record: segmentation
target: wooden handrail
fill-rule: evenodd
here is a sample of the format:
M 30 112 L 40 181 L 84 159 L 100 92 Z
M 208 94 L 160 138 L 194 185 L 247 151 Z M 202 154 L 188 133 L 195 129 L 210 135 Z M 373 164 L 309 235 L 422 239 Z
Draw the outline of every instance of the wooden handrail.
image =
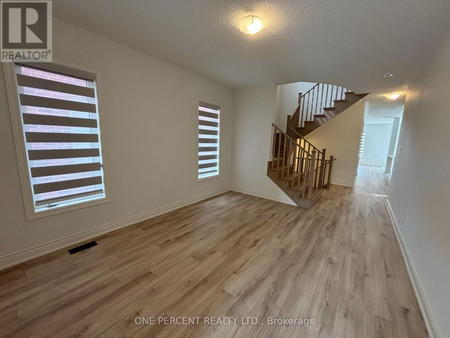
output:
M 314 150 L 315 150 L 320 154 L 322 154 L 322 152 L 310 142 L 291 127 L 289 127 L 290 131 L 295 134 L 296 138 L 301 139 L 306 143 L 310 145 L 313 149 Z
M 292 142 L 296 144 L 297 144 L 298 147 L 302 149 L 304 153 L 308 154 L 308 156 L 311 156 L 311 152 L 306 149 L 306 148 L 301 146 L 297 143 L 295 139 L 290 136 L 274 124 L 272 122 L 272 125 L 275 129 L 283 134 Z M 292 131 L 296 133 L 296 134 L 300 136 L 298 137 L 304 140 L 306 144 L 309 144 L 312 149 L 317 151 L 319 155 L 323 153 L 317 149 L 314 145 L 304 138 L 291 128 Z
M 320 83 L 316 83 L 315 85 L 304 94 L 301 96 L 303 97 L 307 95 L 312 91 L 318 86 L 319 86 Z

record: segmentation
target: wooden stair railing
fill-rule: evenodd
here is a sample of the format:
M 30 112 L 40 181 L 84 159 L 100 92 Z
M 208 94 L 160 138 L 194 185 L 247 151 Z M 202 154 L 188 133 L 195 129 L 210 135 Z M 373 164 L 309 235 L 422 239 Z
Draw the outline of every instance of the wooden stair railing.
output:
M 328 190 L 330 184 L 331 172 L 333 161 L 337 159 L 333 157 L 335 156 L 330 156 L 329 160 L 326 159 L 326 148 L 321 151 L 305 138 L 301 135 L 295 130 L 294 131 L 291 127 L 287 127 L 289 132 L 294 135 L 293 139 L 296 139 L 300 147 L 304 149 L 309 153 L 316 152 L 316 157 L 320 163 L 324 162 L 323 166 L 321 165 L 323 172 L 320 176 L 322 178 L 322 182 L 319 182 L 319 186 L 325 186 Z M 326 180 L 324 179 L 326 175 Z M 327 171 L 328 168 L 328 173 Z
M 288 115 L 287 120 L 287 126 L 296 131 L 300 131 L 303 136 L 325 123 L 349 107 L 369 94 L 356 94 L 348 89 L 340 86 L 328 84 L 318 83 L 304 94 L 299 93 L 297 109 L 292 116 Z M 291 137 L 295 137 L 287 128 L 288 133 Z
M 293 138 L 272 123 L 272 133 L 271 160 L 268 165 L 268 176 L 280 187 L 299 205 L 305 207 L 311 207 L 315 199 L 319 196 L 322 189 L 329 189 L 333 161 L 335 160 L 332 155 L 330 159 L 326 159 L 326 149 L 319 150 L 303 137 Z

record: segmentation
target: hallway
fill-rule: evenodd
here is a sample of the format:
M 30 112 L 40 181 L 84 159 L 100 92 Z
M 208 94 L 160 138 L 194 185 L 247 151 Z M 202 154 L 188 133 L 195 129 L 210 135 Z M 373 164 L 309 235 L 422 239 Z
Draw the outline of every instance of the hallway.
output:
M 381 168 L 374 166 L 365 166 L 359 165 L 357 176 L 355 182 L 355 190 L 367 192 L 367 193 L 376 195 L 387 196 L 389 184 Z

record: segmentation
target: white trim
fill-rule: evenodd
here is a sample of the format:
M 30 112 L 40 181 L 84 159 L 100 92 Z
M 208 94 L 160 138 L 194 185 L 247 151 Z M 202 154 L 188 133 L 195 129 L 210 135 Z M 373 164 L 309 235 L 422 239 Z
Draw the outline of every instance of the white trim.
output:
M 398 223 L 388 198 L 386 198 L 386 206 L 401 250 L 409 276 L 411 281 L 425 322 L 430 338 L 437 338 L 442 337 L 435 319 L 432 312 L 430 303 L 423 287 L 421 283 L 408 249 L 403 239 Z
M 80 242 L 86 241 L 112 231 L 132 225 L 180 208 L 224 193 L 230 191 L 230 189 L 226 189 L 220 192 L 208 193 L 192 197 L 176 202 L 148 211 L 143 212 L 135 215 L 94 227 L 90 229 L 43 244 L 34 247 L 19 251 L 15 253 L 0 257 L 0 270 L 2 270 L 18 264 L 70 246 Z
M 336 185 L 350 187 L 354 187 L 354 181 L 337 180 L 333 180 L 329 183 L 332 185 Z
M 297 206 L 290 198 L 274 194 L 272 194 L 264 192 L 252 192 L 244 190 L 237 188 L 232 188 L 231 190 L 236 192 L 245 194 L 253 196 L 270 200 L 294 206 Z
M 32 197 L 31 183 L 28 172 L 29 171 L 28 166 L 25 143 L 24 141 L 20 111 L 19 98 L 17 90 L 17 83 L 14 65 L 14 62 L 4 62 L 3 66 L 5 77 L 5 84 L 7 92 L 8 102 L 14 141 L 15 153 L 17 161 L 21 185 L 21 190 L 24 203 L 25 213 L 27 220 L 34 215 L 34 205 Z
M 214 179 L 218 179 L 220 176 L 220 171 L 218 174 L 210 175 L 212 176 L 207 176 L 202 178 L 198 178 L 198 173 L 197 176 L 197 182 L 200 182 L 209 180 Z M 198 155 L 197 156 L 198 158 Z
M 62 206 L 54 209 L 49 209 L 42 211 L 35 211 L 31 214 L 27 215 L 27 220 L 33 220 L 41 218 L 59 214 L 72 211 L 103 204 L 111 202 L 110 198 L 102 197 L 91 200 L 85 201 L 78 203 Z
M 393 123 L 393 117 L 389 117 L 389 119 L 392 119 L 391 121 L 383 121 L 385 120 L 377 121 L 372 121 L 374 120 L 366 122 L 367 120 L 364 121 L 364 125 L 382 125 L 384 124 L 389 125 L 393 124 Z

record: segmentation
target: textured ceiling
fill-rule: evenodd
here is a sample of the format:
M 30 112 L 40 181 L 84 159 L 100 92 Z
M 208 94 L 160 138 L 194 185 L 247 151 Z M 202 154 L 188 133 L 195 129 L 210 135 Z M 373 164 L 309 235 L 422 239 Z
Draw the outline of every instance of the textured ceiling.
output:
M 449 30 L 450 0 L 277 0 L 270 1 L 204 0 L 58 0 L 53 2 L 55 16 L 152 56 L 194 71 L 203 75 L 234 87 L 246 86 L 262 82 L 287 83 L 301 81 L 335 83 L 357 91 L 386 91 L 400 86 L 417 64 L 421 62 L 439 39 Z M 248 14 L 260 15 L 266 25 L 257 36 L 244 35 L 236 29 L 237 20 Z M 395 77 L 386 81 L 382 76 L 385 71 L 395 72 Z

